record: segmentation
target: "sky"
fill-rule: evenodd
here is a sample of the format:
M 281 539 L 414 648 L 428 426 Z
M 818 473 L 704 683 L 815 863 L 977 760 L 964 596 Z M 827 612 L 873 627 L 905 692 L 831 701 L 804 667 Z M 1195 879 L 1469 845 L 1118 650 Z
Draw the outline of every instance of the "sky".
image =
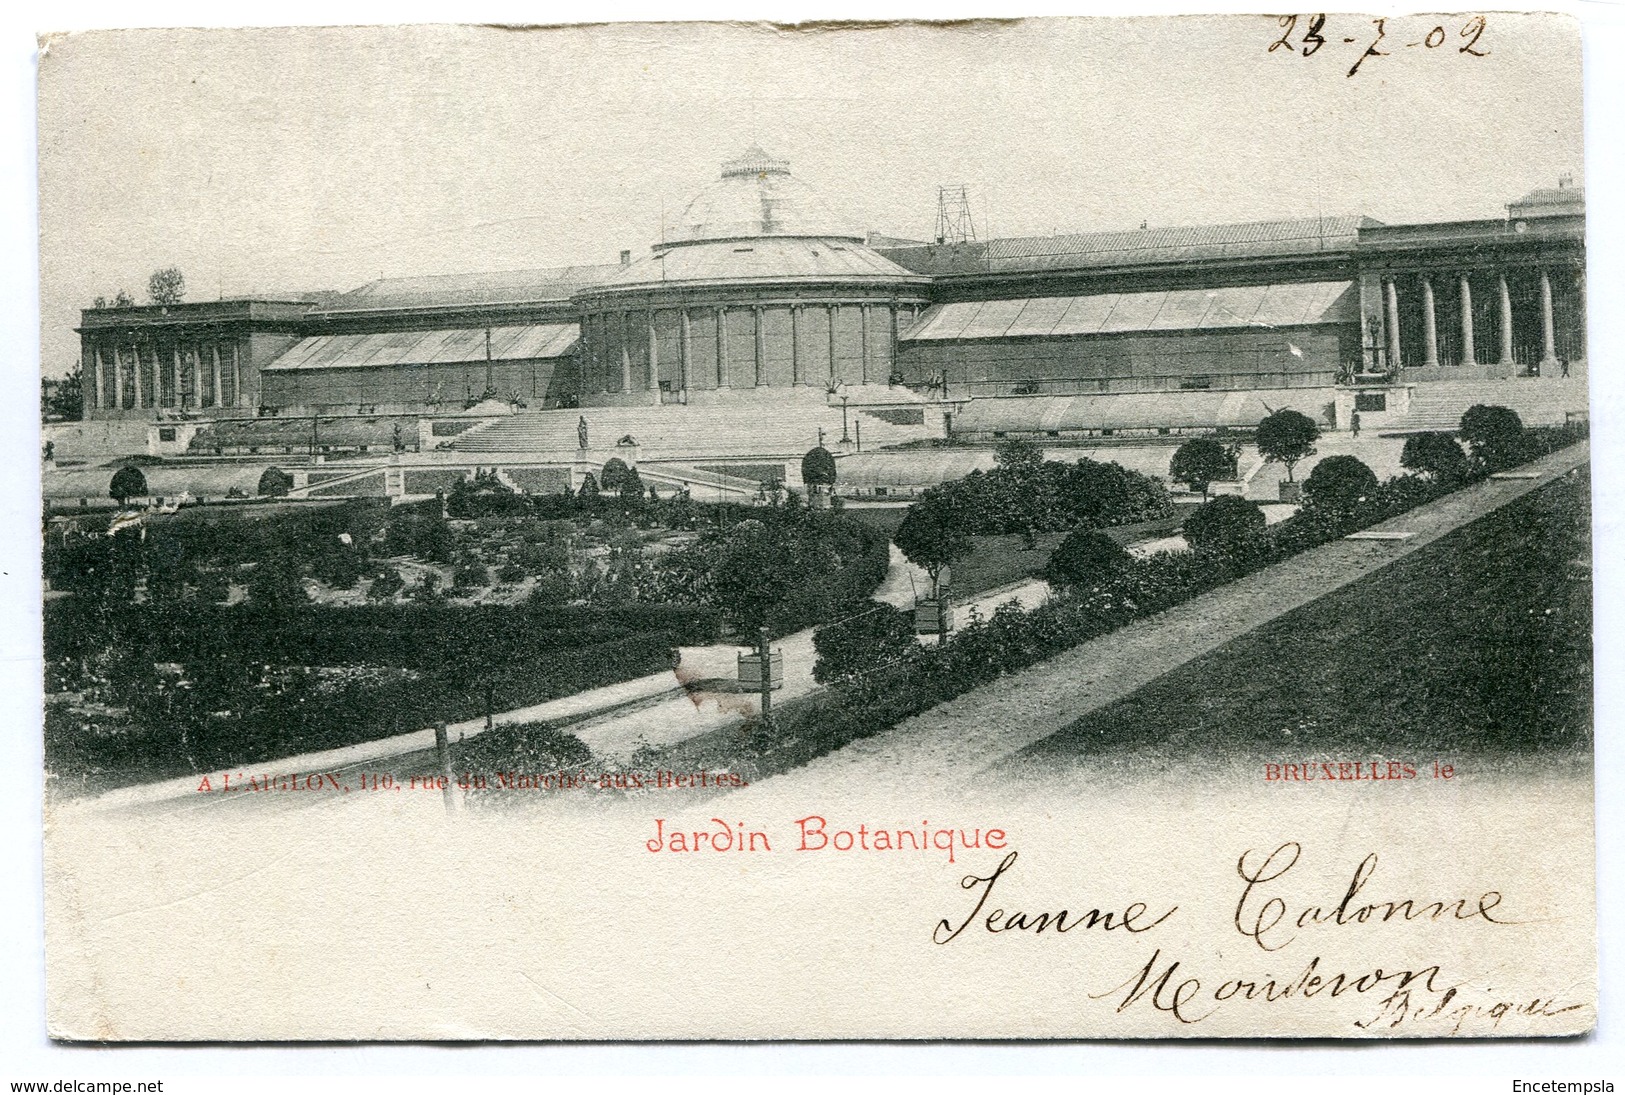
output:
M 1304 57 L 1307 15 L 1291 28 L 1292 48 L 1268 49 L 1285 31 L 1273 16 L 1050 20 L 797 29 L 757 24 L 628 24 L 529 30 L 450 26 L 90 32 L 54 41 L 39 61 L 42 370 L 62 374 L 77 360 L 76 310 L 123 288 L 142 301 L 149 272 L 173 264 L 186 273 L 189 300 L 351 289 L 378 277 L 612 262 L 623 248 L 641 255 L 728 157 L 759 143 L 863 228 L 921 239 L 932 232 L 938 185 L 965 183 L 982 237 L 1360 213 L 1388 222 L 1501 216 L 1505 203 L 1568 172 L 1583 181 L 1579 29 L 1564 17 L 1490 14 L 1476 38 L 1465 17 L 1388 17 L 1375 55 L 1347 74 L 1377 34 L 1371 17 L 1332 15 L 1318 33 L 1328 41 Z

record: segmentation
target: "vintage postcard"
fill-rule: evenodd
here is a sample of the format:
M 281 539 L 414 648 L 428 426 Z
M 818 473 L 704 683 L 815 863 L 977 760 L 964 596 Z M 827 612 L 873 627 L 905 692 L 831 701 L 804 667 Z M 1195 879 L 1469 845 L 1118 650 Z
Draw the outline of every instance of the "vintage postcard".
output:
M 1597 1024 L 1590 464 L 1580 26 L 1558 14 L 1299 14 L 807 25 L 704 23 L 103 31 L 42 37 L 39 62 L 48 1029 L 59 1040 L 1414 1038 L 1578 1035 Z

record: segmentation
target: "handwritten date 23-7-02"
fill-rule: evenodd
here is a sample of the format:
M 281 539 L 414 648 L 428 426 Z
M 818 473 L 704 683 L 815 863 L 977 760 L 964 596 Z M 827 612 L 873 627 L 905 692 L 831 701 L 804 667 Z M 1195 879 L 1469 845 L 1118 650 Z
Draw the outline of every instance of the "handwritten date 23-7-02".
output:
M 1490 54 L 1483 40 L 1487 26 L 1485 15 L 1473 15 L 1458 24 L 1453 22 L 1428 24 L 1423 19 L 1414 26 L 1387 17 L 1375 18 L 1363 25 L 1341 20 L 1331 27 L 1326 13 L 1312 14 L 1291 14 L 1274 17 L 1277 28 L 1268 46 L 1268 53 L 1308 58 L 1320 54 L 1335 55 L 1339 50 L 1350 46 L 1364 47 L 1345 75 L 1354 77 L 1369 58 L 1389 56 L 1395 50 L 1435 51 L 1477 57 Z

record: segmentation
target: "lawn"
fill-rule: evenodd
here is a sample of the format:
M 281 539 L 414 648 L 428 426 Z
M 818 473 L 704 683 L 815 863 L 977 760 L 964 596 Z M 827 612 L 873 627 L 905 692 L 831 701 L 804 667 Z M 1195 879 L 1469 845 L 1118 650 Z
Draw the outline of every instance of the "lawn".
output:
M 1237 756 L 1278 760 L 1485 756 L 1588 751 L 1591 742 L 1592 690 L 1589 476 L 1577 475 L 1548 486 L 1398 562 L 1226 645 L 1033 746 L 1011 763 L 1054 768 L 1149 749 L 1162 758 Z
M 1007 585 L 1040 575 L 1050 555 L 1067 535 L 1065 531 L 1037 533 L 1034 549 L 1026 549 L 1022 535 L 973 536 L 973 553 L 954 567 L 952 573 L 952 595 L 961 600 Z M 1177 506 L 1175 515 L 1169 518 L 1104 529 L 1105 533 L 1123 544 L 1169 535 L 1179 526 L 1192 506 Z M 848 507 L 844 515 L 892 535 L 906 512 L 906 507 L 884 508 Z

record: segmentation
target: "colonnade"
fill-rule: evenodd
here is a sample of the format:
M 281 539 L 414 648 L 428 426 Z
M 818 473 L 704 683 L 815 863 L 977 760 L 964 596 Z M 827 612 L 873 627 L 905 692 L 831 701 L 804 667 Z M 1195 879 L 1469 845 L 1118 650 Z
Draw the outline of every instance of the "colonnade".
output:
M 771 386 L 768 315 L 788 313 L 788 356 L 777 359 L 778 368 L 787 367 L 789 385 L 823 385 L 831 380 L 885 384 L 894 366 L 898 327 L 914 320 L 925 307 L 924 302 L 852 301 L 848 302 L 801 302 L 630 309 L 589 313 L 583 319 L 581 358 L 589 390 L 629 392 L 661 390 L 661 364 L 670 361 L 670 337 L 663 355 L 660 316 L 675 317 L 675 374 L 664 386 L 670 389 L 713 388 L 722 389 Z M 731 344 L 740 331 L 730 332 L 730 317 L 748 314 L 749 353 Z M 810 347 L 813 312 L 820 314 L 818 337 L 827 336 L 827 346 Z M 843 330 L 842 317 L 856 313 L 856 328 Z M 849 359 L 856 375 L 842 376 L 843 363 Z M 635 362 L 633 348 L 642 342 L 647 348 Z M 885 312 L 884 324 L 875 320 L 876 309 Z M 705 342 L 704 352 L 696 352 L 696 342 Z
M 1442 291 L 1458 294 L 1461 354 L 1457 365 L 1470 366 L 1486 363 L 1515 368 L 1513 298 L 1505 270 L 1494 273 L 1497 360 L 1480 363 L 1476 357 L 1473 298 L 1473 275 L 1466 273 L 1423 273 L 1416 275 L 1420 300 L 1422 360 L 1408 360 L 1402 351 L 1399 287 L 1397 277 L 1384 277 L 1382 294 L 1387 357 L 1390 364 L 1429 368 L 1441 366 L 1437 292 Z M 1542 267 L 1538 272 L 1538 311 L 1540 327 L 1540 356 L 1538 366 L 1542 374 L 1558 366 L 1551 272 Z
M 223 349 L 220 342 L 177 343 L 164 347 L 154 343 L 92 343 L 89 357 L 93 381 L 88 392 L 93 409 L 234 407 L 242 406 L 241 370 L 238 342 L 232 339 Z M 151 388 L 143 375 L 150 363 Z

